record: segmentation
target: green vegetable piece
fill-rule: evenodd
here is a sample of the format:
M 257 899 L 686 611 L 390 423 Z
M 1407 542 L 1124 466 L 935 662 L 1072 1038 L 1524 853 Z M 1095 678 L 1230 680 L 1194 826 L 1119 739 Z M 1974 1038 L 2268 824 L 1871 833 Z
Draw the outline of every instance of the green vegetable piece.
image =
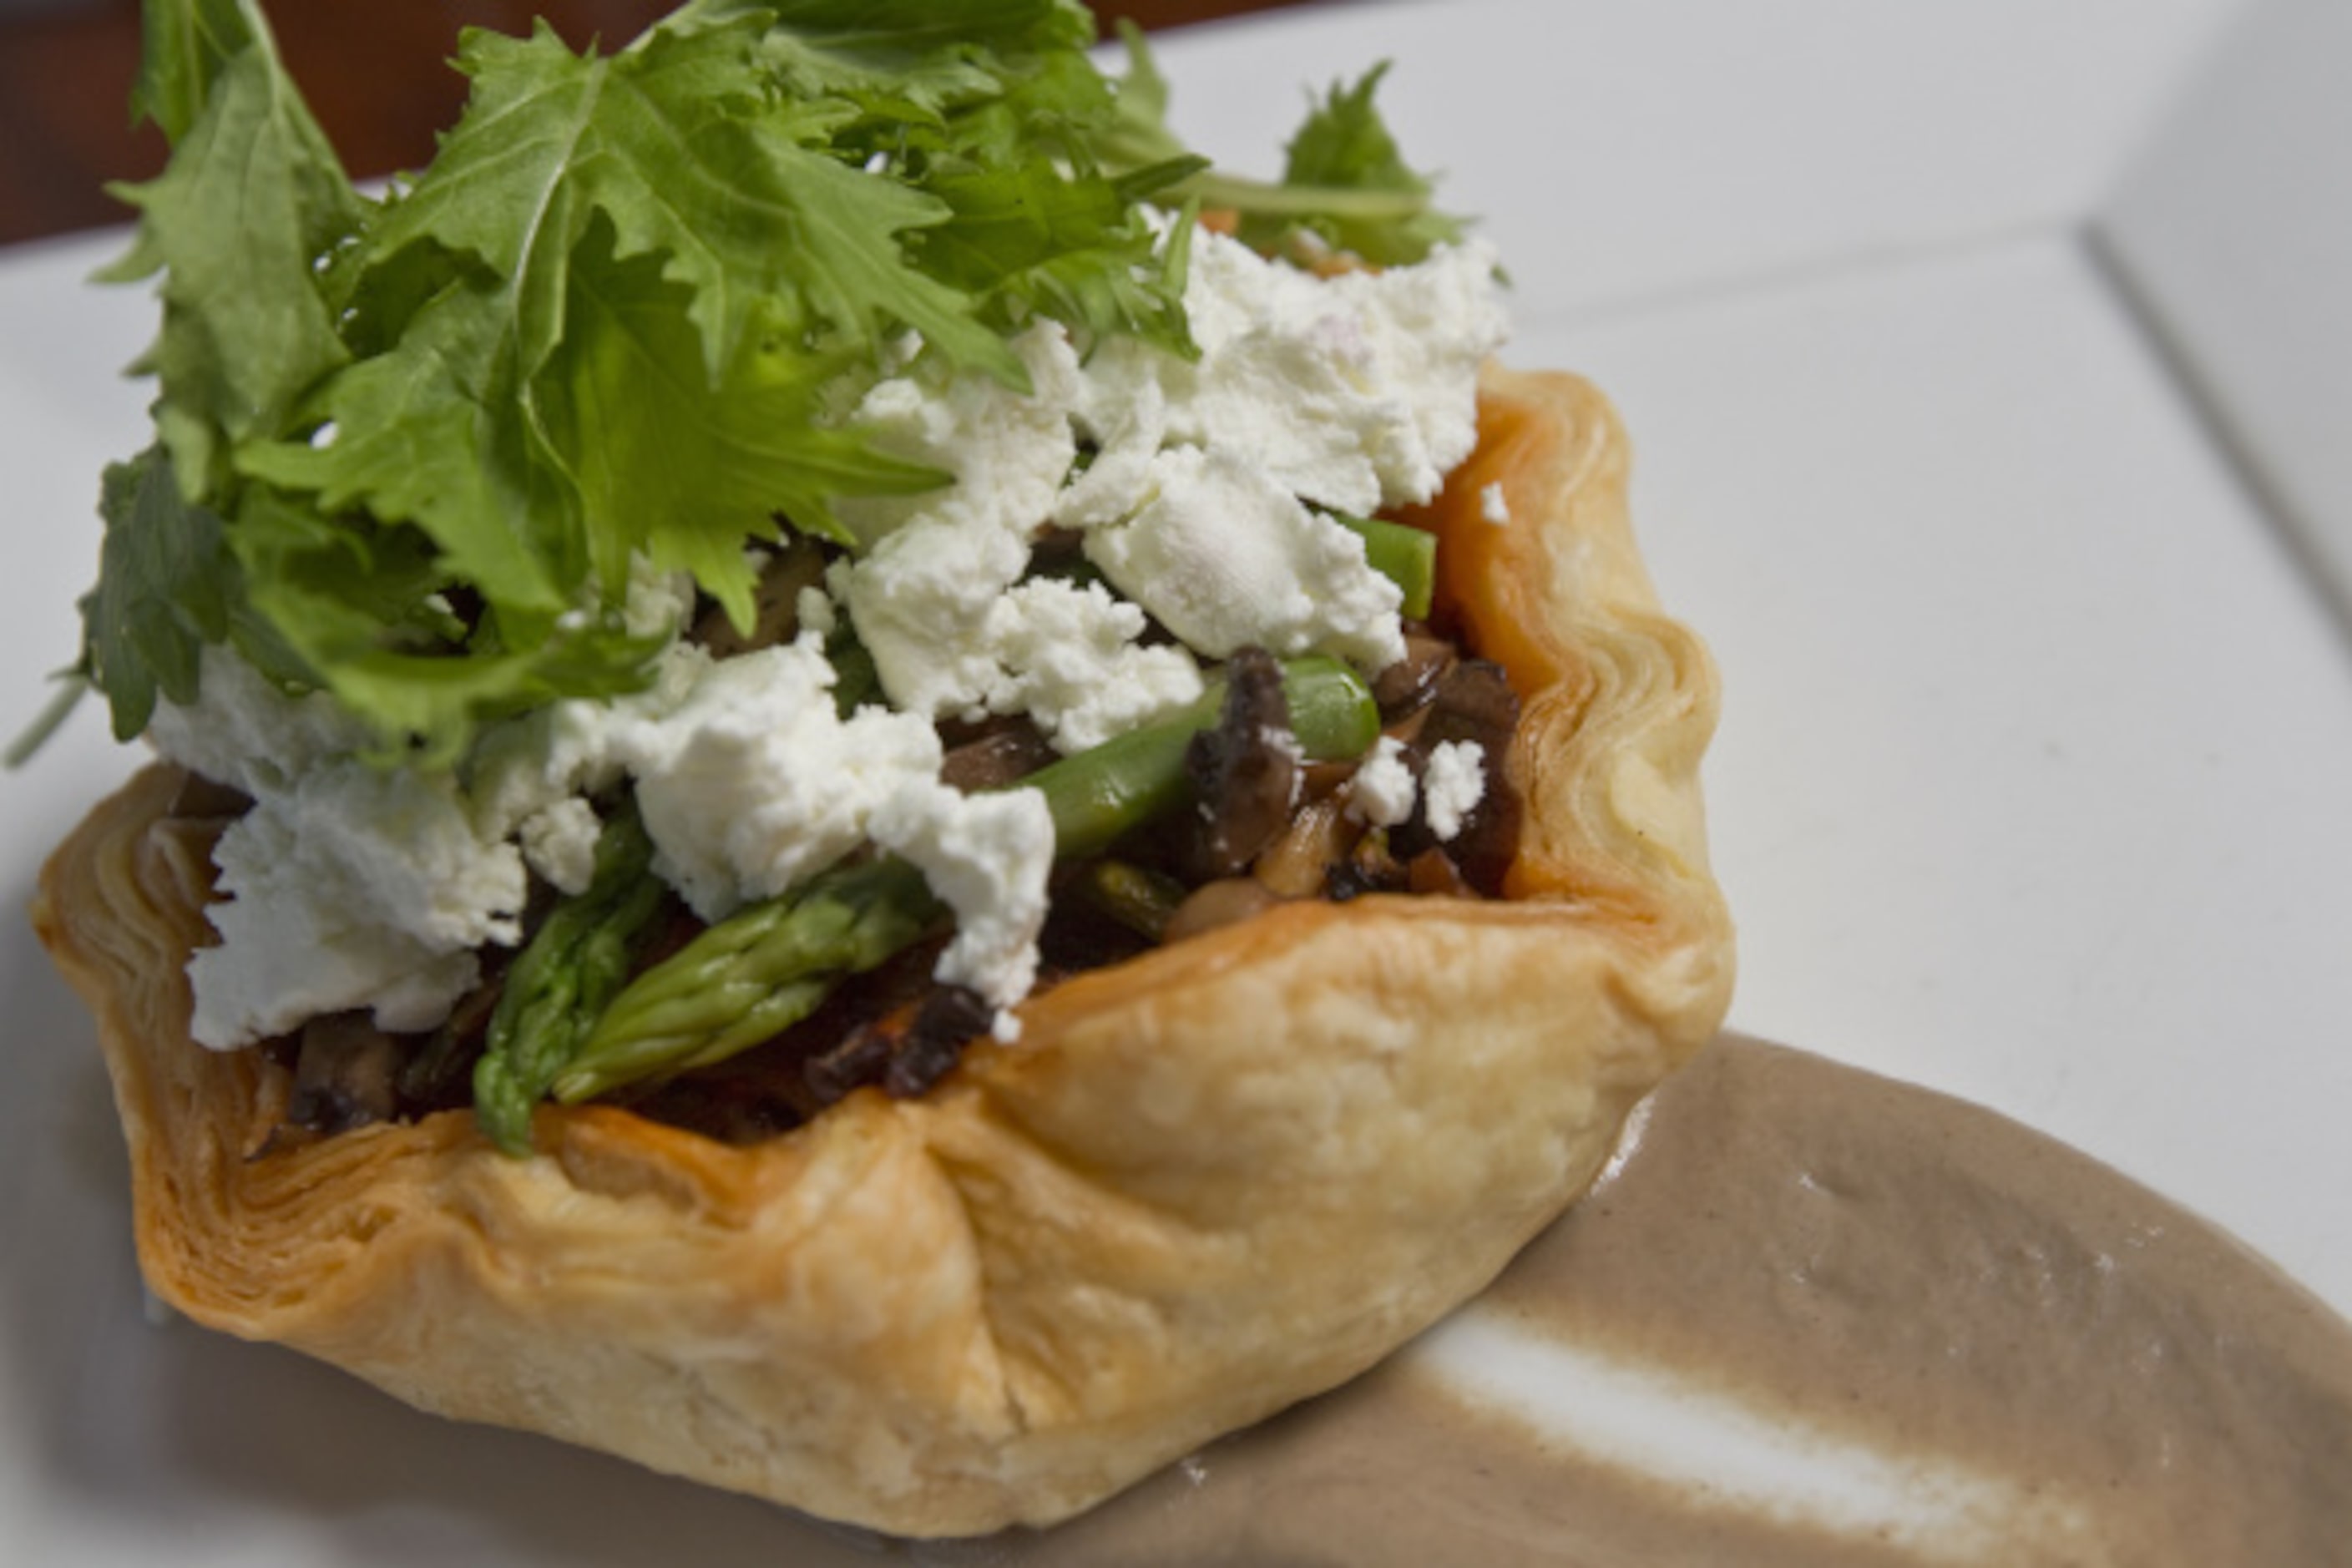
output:
M 1167 926 L 1186 894 L 1181 883 L 1163 873 L 1125 861 L 1106 858 L 1087 865 L 1076 885 L 1089 902 L 1109 919 L 1152 942 L 1160 942 Z
M 1402 595 L 1402 614 L 1410 620 L 1426 619 L 1432 609 L 1435 574 L 1436 536 L 1428 531 L 1391 521 L 1333 512 L 1332 518 L 1364 540 L 1368 564 L 1397 584 Z
M 239 442 L 278 435 L 310 386 L 350 358 L 337 331 L 322 270 L 325 258 L 357 232 L 369 211 L 280 66 L 267 24 L 252 0 L 146 0 L 145 55 L 133 110 L 158 121 L 174 142 L 173 157 L 159 178 L 112 190 L 142 214 L 132 250 L 100 276 L 131 282 L 162 272 L 163 329 L 142 364 L 163 383 L 154 417 L 186 500 L 215 502 L 228 479 L 228 456 Z
M 1073 859 L 1100 853 L 1123 834 L 1182 805 L 1191 791 L 1182 761 L 1193 734 L 1214 724 L 1223 698 L 1223 685 L 1213 683 L 1202 698 L 1181 711 L 1056 762 L 1021 781 L 1045 795 L 1055 825 L 1057 856 Z M 1324 761 L 1360 756 L 1380 733 L 1377 706 L 1362 679 L 1341 661 L 1315 655 L 1285 663 L 1284 677 L 1293 731 L 1308 758 Z
M 1372 100 L 1387 67 L 1382 64 L 1351 88 L 1336 87 L 1316 106 L 1290 145 L 1285 177 L 1278 184 L 1209 169 L 1172 182 L 1152 198 L 1168 206 L 1193 201 L 1202 207 L 1235 211 L 1242 218 L 1240 237 L 1267 254 L 1282 252 L 1297 231 L 1311 231 L 1325 244 L 1382 266 L 1423 260 L 1434 244 L 1460 239 L 1464 223 L 1433 208 L 1430 182 L 1406 166 Z M 1129 66 L 1119 88 L 1119 122 L 1102 148 L 1115 166 L 1139 169 L 1185 155 L 1186 150 L 1166 123 L 1168 89 L 1140 30 L 1124 20 L 1118 28 Z
M 1383 61 L 1349 89 L 1335 84 L 1327 98 L 1316 105 L 1289 146 L 1283 188 L 1305 199 L 1307 211 L 1281 213 L 1269 206 L 1242 226 L 1241 238 L 1267 248 L 1279 247 L 1291 226 L 1308 228 L 1333 249 L 1353 254 L 1377 266 L 1411 264 L 1424 258 L 1433 245 L 1461 240 L 1464 224 L 1430 207 L 1431 183 L 1408 166 L 1373 103 L 1375 89 L 1390 67 Z M 1414 210 L 1394 216 L 1355 205 L 1366 198 L 1398 198 L 1416 204 Z
M 142 23 L 142 68 L 131 98 L 134 121 L 152 121 L 174 144 L 187 133 L 205 107 L 215 78 L 239 52 L 267 41 L 267 28 L 253 0 L 144 0 Z
M 643 973 L 616 999 L 552 1083 L 553 1094 L 565 1104 L 587 1100 L 627 1083 L 715 1063 L 777 1034 L 812 1012 L 844 977 L 880 964 L 934 928 L 946 914 L 915 867 L 894 857 L 882 857 L 828 871 L 781 897 L 756 903 L 709 927 L 678 953 Z
M 509 969 L 474 1076 L 476 1115 L 484 1131 L 508 1154 L 525 1155 L 531 1150 L 531 1109 L 572 1066 L 593 1026 L 625 983 L 638 945 L 664 899 L 663 884 L 651 873 L 652 844 L 632 804 L 606 823 L 597 843 L 591 886 L 557 904 Z
M 100 584 L 82 599 L 84 673 L 110 700 L 115 739 L 129 742 L 144 730 L 160 696 L 183 705 L 196 700 L 202 645 L 226 636 L 231 604 L 237 594 L 236 569 L 217 516 L 184 501 L 166 454 L 159 447 L 105 470 L 100 510 L 106 522 Z
M 825 657 L 835 671 L 834 696 L 837 716 L 845 721 L 865 706 L 885 702 L 878 667 L 872 653 L 858 637 L 849 617 L 843 616 L 826 642 Z

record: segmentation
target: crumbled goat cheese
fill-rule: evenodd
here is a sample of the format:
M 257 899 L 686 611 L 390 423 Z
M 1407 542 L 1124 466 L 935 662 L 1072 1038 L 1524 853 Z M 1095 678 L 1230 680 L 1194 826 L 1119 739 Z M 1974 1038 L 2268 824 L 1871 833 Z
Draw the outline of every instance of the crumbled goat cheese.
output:
M 585 892 L 593 881 L 595 852 L 604 825 L 588 800 L 568 795 L 524 817 L 516 832 L 527 865 L 561 892 L 573 896 Z
M 369 1007 L 386 1029 L 429 1027 L 478 977 L 475 946 L 514 940 L 528 881 L 518 850 L 480 837 L 455 785 L 405 770 L 377 770 L 353 757 L 373 737 L 321 693 L 289 696 L 235 652 L 215 646 L 205 650 L 194 704 L 160 703 L 146 734 L 163 757 L 253 796 L 253 807 L 226 828 L 214 852 L 220 899 L 206 912 L 221 940 L 198 951 L 188 966 L 195 1000 L 191 1033 L 204 1045 L 223 1050 L 251 1044 L 322 1013 Z
M 719 920 L 745 901 L 777 895 L 832 864 L 865 839 L 874 809 L 906 782 L 936 779 L 942 755 L 938 735 L 926 719 L 871 706 L 842 721 L 831 696 L 835 674 L 814 637 L 709 664 L 684 700 L 664 715 L 619 724 L 611 737 L 613 754 L 635 778 L 638 807 L 656 851 L 656 868 L 704 920 Z
M 1085 553 L 1121 590 L 1198 652 L 1219 658 L 1252 643 L 1285 658 L 1314 651 L 1339 655 L 1366 668 L 1381 668 L 1403 655 L 1398 585 L 1368 566 L 1362 539 L 1328 517 L 1311 510 L 1257 467 L 1223 450 L 1187 447 L 1168 452 L 1157 464 L 1158 491 L 1128 521 L 1087 531 Z
M 368 731 L 324 691 L 289 697 L 249 662 L 223 646 L 210 645 L 202 653 L 197 701 L 184 706 L 166 700 L 158 703 L 144 736 L 163 759 L 258 798 L 289 787 L 319 763 L 362 749 L 372 738 Z
M 1410 820 L 1419 791 L 1414 774 L 1405 760 L 1406 747 L 1397 738 L 1384 734 L 1378 739 L 1371 752 L 1359 764 L 1349 789 L 1348 812 L 1375 827 L 1392 827 Z
M 258 795 L 253 807 L 226 828 L 214 851 L 222 900 L 207 910 L 222 940 L 195 952 L 188 968 L 196 1001 L 191 1032 L 205 1046 L 223 1049 L 249 1045 L 324 1013 L 369 1006 L 381 1027 L 400 1032 L 435 1025 L 478 977 L 473 948 L 515 942 L 528 884 L 520 854 L 510 845 L 486 845 L 474 832 L 465 804 L 449 779 L 345 759 L 315 766 L 289 786 Z
M 1047 885 L 1055 853 L 1055 826 L 1044 795 L 1034 788 L 966 795 L 935 780 L 910 783 L 884 802 L 869 820 L 876 843 L 902 856 L 921 870 L 931 891 L 955 912 L 955 934 L 934 965 L 935 979 L 969 987 L 999 1009 L 1009 1007 L 1029 993 L 1040 958 L 1036 943 L 1048 909 Z
M 985 642 L 984 628 L 992 605 L 1025 569 L 1031 553 L 1025 535 L 924 518 L 889 535 L 862 559 L 836 563 L 830 579 L 874 662 L 883 689 L 895 708 L 927 718 L 950 717 L 975 721 L 987 713 L 989 695 L 1001 679 L 1001 668 Z
M 569 700 L 550 704 L 492 727 L 478 742 L 463 775 L 478 836 L 492 843 L 525 831 L 525 824 L 574 797 L 596 793 L 616 784 L 623 774 L 614 740 L 621 729 L 644 726 L 674 712 L 696 687 L 713 662 L 702 648 L 681 642 L 672 644 L 656 661 L 654 679 L 646 690 L 611 700 Z M 532 867 L 562 888 L 565 883 L 535 861 Z
M 1013 342 L 1034 385 L 1026 396 L 977 373 L 949 376 L 929 362 L 873 388 L 856 412 L 863 429 L 889 454 L 953 475 L 953 485 L 911 497 L 846 500 L 841 514 L 866 548 L 858 559 L 836 566 L 831 584 L 875 660 L 881 685 L 895 707 L 927 717 L 984 717 L 1002 681 L 1001 667 L 986 645 L 984 629 L 992 604 L 1028 567 L 1031 535 L 1046 517 L 1077 456 L 1067 407 L 1079 370 L 1075 350 L 1058 323 L 1042 322 Z
M 1485 792 L 1484 749 L 1477 742 L 1444 742 L 1432 748 L 1427 762 L 1423 786 L 1424 812 L 1431 830 L 1440 841 L 1450 841 L 1457 836 L 1468 816 L 1483 799 Z
M 1148 369 L 1166 394 L 1167 445 L 1204 445 L 1236 455 L 1311 503 L 1358 513 L 1430 499 L 1476 442 L 1476 373 L 1507 329 L 1491 248 L 1482 243 L 1440 247 L 1417 265 L 1321 277 L 1261 257 L 1238 240 L 1202 232 L 1193 245 L 1184 302 L 1200 358 L 1190 363 L 1121 342 L 1107 348 L 1088 369 L 1097 384 Z
M 983 629 L 987 647 L 1003 674 L 990 700 L 998 711 L 1027 711 L 1060 752 L 1068 753 L 1087 749 L 1199 699 L 1205 687 L 1194 657 L 1182 647 L 1139 644 L 1148 621 L 1142 607 L 1111 595 L 1098 584 L 1076 584 L 1050 577 L 1014 584 L 992 605 Z
M 1510 513 L 1507 496 L 1501 483 L 1497 481 L 1486 484 L 1480 490 L 1480 510 L 1482 518 L 1486 522 L 1498 527 L 1507 525 L 1510 521 Z
M 829 637 L 836 629 L 838 619 L 836 608 L 831 596 L 821 587 L 813 584 L 800 589 L 795 601 L 796 624 L 802 632 L 812 632 L 820 637 Z
M 1046 514 L 1077 455 L 1066 410 L 1075 396 L 1081 366 L 1065 328 L 1043 320 L 1010 342 L 1033 384 L 1026 395 L 981 373 L 950 374 L 936 358 L 918 360 L 907 372 L 878 383 L 865 395 L 853 414 L 861 434 L 886 454 L 943 470 L 954 483 L 908 496 L 841 498 L 835 509 L 865 549 L 917 519 L 1011 533 L 1024 540 Z
M 1190 362 L 1131 339 L 1112 340 L 1082 364 L 1062 327 L 1042 321 L 1016 342 L 1035 389 L 1025 397 L 975 372 L 951 376 L 929 361 L 871 389 L 856 413 L 887 451 L 955 474 L 953 489 L 844 506 L 867 552 L 834 581 L 896 707 L 933 717 L 1033 711 L 1059 742 L 1072 730 L 1062 680 L 1039 678 L 1035 638 L 1007 641 L 1002 599 L 1024 571 L 1033 531 L 1046 518 L 1087 531 L 1087 552 L 1116 586 L 1202 654 L 1218 658 L 1248 642 L 1289 654 L 1326 651 L 1377 669 L 1402 655 L 1394 588 L 1368 563 L 1360 541 L 1301 503 L 1361 512 L 1428 499 L 1475 442 L 1476 372 L 1505 330 L 1492 254 L 1482 246 L 1442 247 L 1420 265 L 1322 279 L 1262 258 L 1235 240 L 1205 232 L 1196 236 L 1185 300 L 1200 357 Z M 1130 690 L 1103 724 L 1139 722 L 1184 699 L 1171 660 L 1117 658 L 1147 676 L 1148 699 Z M 1204 570 L 1217 584 L 1205 594 L 1169 575 Z M 1077 436 L 1095 446 L 1094 461 L 1072 478 Z

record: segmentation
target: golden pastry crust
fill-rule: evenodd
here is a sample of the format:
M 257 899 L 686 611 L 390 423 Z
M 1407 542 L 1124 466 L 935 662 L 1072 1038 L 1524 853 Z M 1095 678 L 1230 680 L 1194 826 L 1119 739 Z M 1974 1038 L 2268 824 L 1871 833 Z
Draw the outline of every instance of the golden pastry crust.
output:
M 214 1054 L 188 1040 L 187 953 L 206 937 L 207 836 L 168 814 L 178 776 L 152 768 L 92 813 L 47 866 L 34 916 L 43 941 L 96 1012 L 131 1158 L 139 1254 L 154 1291 L 194 1320 L 319 1355 L 427 1410 L 544 1432 L 830 1517 L 905 1534 L 964 1534 L 1066 1517 L 1211 1438 L 1349 1377 L 1480 1288 L 1590 1182 L 1633 1104 L 1717 1027 L 1731 985 L 1730 925 L 1706 865 L 1696 772 L 1715 716 L 1717 680 L 1700 644 L 1658 611 L 1626 523 L 1624 437 L 1601 395 L 1574 378 L 1490 371 L 1482 388 L 1481 446 L 1423 521 L 1444 531 L 1442 594 L 1477 649 L 1507 666 L 1527 705 L 1508 768 L 1528 805 L 1507 902 L 1390 896 L 1293 905 L 1065 984 L 1024 1005 L 1019 1045 L 980 1044 L 932 1094 L 903 1102 L 862 1090 L 801 1130 L 751 1148 L 729 1147 L 609 1108 L 541 1109 L 531 1159 L 497 1154 L 460 1110 L 251 1157 L 279 1117 L 287 1076 L 259 1053 Z M 1481 492 L 1499 482 L 1510 521 L 1485 521 Z

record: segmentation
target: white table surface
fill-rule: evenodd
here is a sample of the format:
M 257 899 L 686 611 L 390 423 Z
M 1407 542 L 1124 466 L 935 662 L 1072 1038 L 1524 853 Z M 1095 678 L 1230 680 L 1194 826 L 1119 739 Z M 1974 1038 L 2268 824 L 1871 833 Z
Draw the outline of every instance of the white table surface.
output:
M 1385 95 L 1404 143 L 1503 247 L 1518 288 L 1514 362 L 1583 370 L 1615 395 L 1636 437 L 1638 526 L 1669 606 L 1703 629 L 1725 670 L 1727 709 L 1707 773 L 1716 857 L 1743 933 L 1735 1026 L 1978 1100 L 2086 1149 L 2243 1236 L 2343 1311 L 2352 1298 L 2352 645 L 2307 541 L 2352 515 L 2339 468 L 2352 408 L 2328 408 L 2352 336 L 2314 278 L 2269 278 L 2251 327 L 2228 262 L 2181 259 L 2205 191 L 2236 191 L 2227 169 L 2174 175 L 2166 139 L 2212 147 L 2188 112 L 2270 136 L 2249 30 L 2293 34 L 2329 0 L 1434 0 L 1309 8 L 1164 39 L 1178 123 L 1213 155 L 1265 170 L 1312 84 L 1396 58 Z M 581 1564 L 868 1561 L 793 1530 L 784 1552 L 772 1511 L 528 1437 L 446 1426 L 286 1353 L 144 1322 L 127 1232 L 121 1151 L 88 1023 L 22 927 L 0 931 L 10 1085 L 0 1100 L 0 1564 Z M 33 712 L 77 644 L 73 602 L 94 571 L 98 468 L 142 444 L 142 389 L 117 377 L 151 330 L 142 295 L 81 285 L 118 237 L 0 253 L 0 467 L 17 545 L 0 584 L 0 728 Z M 95 703 L 5 790 L 0 881 L 21 905 L 45 847 L 134 760 L 110 744 Z M 2322 194 L 2346 182 L 2341 140 L 2297 165 Z M 2307 205 L 2274 192 L 2252 220 L 2309 229 Z

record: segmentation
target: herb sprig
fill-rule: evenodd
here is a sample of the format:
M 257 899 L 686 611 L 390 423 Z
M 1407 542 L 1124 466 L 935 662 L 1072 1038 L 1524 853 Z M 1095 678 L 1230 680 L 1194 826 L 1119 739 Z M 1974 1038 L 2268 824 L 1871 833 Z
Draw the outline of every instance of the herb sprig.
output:
M 524 39 L 469 31 L 457 53 L 471 97 L 430 167 L 374 198 L 354 188 L 284 68 L 257 0 L 144 0 L 145 55 L 132 105 L 174 144 L 163 175 L 119 193 L 140 213 L 136 242 L 108 277 L 159 279 L 163 328 L 141 367 L 157 379 L 156 444 L 108 479 L 100 584 L 83 600 L 84 644 L 72 678 L 105 692 L 118 737 L 140 733 L 159 699 L 193 700 L 204 647 L 226 642 L 289 689 L 325 688 L 375 730 L 385 758 L 449 762 L 484 721 L 560 697 L 612 695 L 641 685 L 656 647 L 621 614 L 633 563 L 686 573 L 741 625 L 750 622 L 754 574 L 744 547 L 792 529 L 840 538 L 839 499 L 923 490 L 945 477 L 887 456 L 827 412 L 908 331 L 948 363 L 1024 384 L 1007 337 L 1040 314 L 1063 321 L 1085 343 L 1120 334 L 1191 353 L 1181 300 L 1190 224 L 1152 219 L 1146 207 L 1231 206 L 1254 241 L 1278 249 L 1301 226 L 1377 263 L 1410 260 L 1456 232 L 1395 155 L 1370 100 L 1378 72 L 1316 106 L 1280 186 L 1213 172 L 1166 128 L 1166 86 L 1135 34 L 1123 79 L 1095 68 L 1093 20 L 1075 0 L 694 0 L 616 53 L 574 52 L 543 25 Z

